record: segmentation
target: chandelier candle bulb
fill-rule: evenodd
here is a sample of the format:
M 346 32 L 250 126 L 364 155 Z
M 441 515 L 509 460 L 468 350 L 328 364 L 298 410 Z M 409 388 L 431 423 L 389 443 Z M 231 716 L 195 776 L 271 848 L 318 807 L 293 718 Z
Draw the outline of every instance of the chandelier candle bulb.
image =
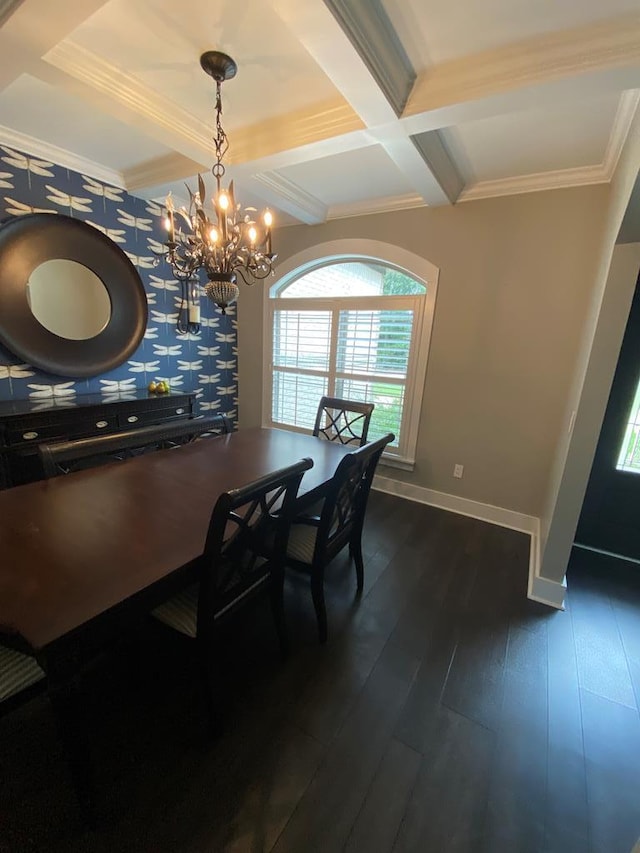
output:
M 168 238 L 169 242 L 174 243 L 174 226 L 173 211 L 169 209 L 167 215 L 165 222 L 166 227 L 168 232 Z
M 267 254 L 271 254 L 271 227 L 273 223 L 273 216 L 271 211 L 267 208 L 264 212 L 263 216 L 263 220 L 265 227 L 265 250 Z
M 226 242 L 228 238 L 228 227 L 227 216 L 228 200 L 225 194 L 220 194 L 217 207 L 218 211 L 218 223 L 221 227 L 222 236 L 223 242 Z

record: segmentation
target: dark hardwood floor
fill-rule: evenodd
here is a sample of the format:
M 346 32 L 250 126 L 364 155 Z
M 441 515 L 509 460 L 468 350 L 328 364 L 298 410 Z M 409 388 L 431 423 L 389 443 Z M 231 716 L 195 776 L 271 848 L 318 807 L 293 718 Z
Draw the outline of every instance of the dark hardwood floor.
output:
M 87 711 L 95 720 L 94 760 L 98 773 L 99 826 L 88 832 L 80 821 L 48 702 L 44 696 L 0 721 L 0 853 L 92 851 L 280 853 L 386 853 L 442 851 L 496 853 L 630 853 L 640 831 L 640 572 L 618 576 L 575 564 L 570 571 L 567 612 L 556 612 L 526 600 L 529 539 L 523 534 L 373 492 L 365 536 L 366 575 L 364 596 L 357 602 L 353 569 L 345 558 L 334 562 L 327 580 L 330 642 L 319 648 L 307 582 L 294 577 L 287 585 L 287 606 L 293 643 L 290 658 L 282 664 L 267 606 L 229 628 L 225 666 L 229 683 L 229 721 L 222 738 L 209 740 L 191 645 L 154 624 L 144 628 L 140 671 L 124 653 L 90 678 L 86 692 Z

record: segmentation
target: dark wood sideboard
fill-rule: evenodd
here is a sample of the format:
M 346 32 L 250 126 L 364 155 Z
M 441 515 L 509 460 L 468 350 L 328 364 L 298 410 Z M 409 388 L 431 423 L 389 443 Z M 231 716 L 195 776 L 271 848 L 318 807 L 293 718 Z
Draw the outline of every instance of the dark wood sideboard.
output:
M 106 396 L 97 394 L 78 396 L 71 399 L 45 401 L 21 400 L 0 402 L 0 488 L 6 488 L 42 478 L 43 473 L 38 454 L 38 443 L 43 442 L 62 441 L 118 431 L 194 417 L 195 397 L 192 393 L 149 394 L 146 390 Z

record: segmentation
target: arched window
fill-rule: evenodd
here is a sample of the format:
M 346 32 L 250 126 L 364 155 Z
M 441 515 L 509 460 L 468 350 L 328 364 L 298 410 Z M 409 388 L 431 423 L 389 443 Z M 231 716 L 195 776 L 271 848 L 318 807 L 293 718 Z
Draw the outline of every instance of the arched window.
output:
M 366 246 L 376 253 L 345 253 L 343 249 L 356 243 L 361 250 L 365 241 L 343 241 L 315 248 L 313 260 L 304 259 L 310 252 L 292 258 L 269 291 L 265 339 L 270 348 L 264 379 L 266 425 L 311 432 L 320 398 L 324 395 L 375 403 L 369 434 L 371 440 L 391 431 L 397 436 L 385 454 L 386 461 L 408 467 L 413 466 L 437 282 L 437 269 L 416 256 L 391 246 L 366 241 Z

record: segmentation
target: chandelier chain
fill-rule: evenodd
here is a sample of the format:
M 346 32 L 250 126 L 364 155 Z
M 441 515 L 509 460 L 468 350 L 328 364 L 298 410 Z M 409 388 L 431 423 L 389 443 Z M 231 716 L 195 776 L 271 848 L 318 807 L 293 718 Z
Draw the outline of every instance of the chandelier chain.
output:
M 222 112 L 221 87 L 221 80 L 216 81 L 216 97 L 215 101 L 216 121 L 216 134 L 214 138 L 214 142 L 216 158 L 216 162 L 212 168 L 212 173 L 218 184 L 218 189 L 226 170 L 222 160 L 227 152 L 229 145 L 228 138 L 222 126 L 221 120 Z

